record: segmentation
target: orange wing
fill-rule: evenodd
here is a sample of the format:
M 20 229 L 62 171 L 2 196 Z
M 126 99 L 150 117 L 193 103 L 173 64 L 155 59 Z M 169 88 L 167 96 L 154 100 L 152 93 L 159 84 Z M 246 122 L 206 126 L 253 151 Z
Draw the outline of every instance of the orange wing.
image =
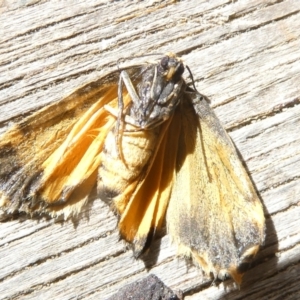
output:
M 97 171 L 99 164 L 99 154 L 102 149 L 104 138 L 115 122 L 115 118 L 104 109 L 104 104 L 117 105 L 117 79 L 120 73 L 116 72 L 108 75 L 79 89 L 71 95 L 56 103 L 43 108 L 25 119 L 20 123 L 16 125 L 3 135 L 0 142 L 0 205 L 7 213 L 24 212 L 28 213 L 41 212 L 46 212 L 54 215 L 63 213 L 67 216 L 80 210 L 96 181 Z
M 208 274 L 212 273 L 217 278 L 224 279 L 228 274 L 239 284 L 249 262 L 258 251 L 259 246 L 263 244 L 265 231 L 265 223 L 262 205 L 234 147 L 228 135 L 204 98 L 195 92 L 184 94 L 182 101 L 181 116 L 181 126 L 176 175 L 168 210 L 167 221 L 168 231 L 171 235 L 174 242 L 178 245 L 180 254 L 190 257 Z

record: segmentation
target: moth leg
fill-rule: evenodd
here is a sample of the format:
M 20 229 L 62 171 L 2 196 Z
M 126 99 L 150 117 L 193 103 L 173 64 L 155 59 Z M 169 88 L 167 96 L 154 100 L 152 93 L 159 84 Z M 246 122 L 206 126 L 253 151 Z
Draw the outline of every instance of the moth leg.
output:
M 120 75 L 119 84 L 118 94 L 119 100 L 119 104 L 120 106 L 120 101 L 123 101 L 122 90 L 123 85 L 122 83 L 123 81 L 125 85 L 129 95 L 134 103 L 137 104 L 140 102 L 140 99 L 136 91 L 130 78 L 128 73 L 126 71 L 122 71 Z
M 124 125 L 124 116 L 125 114 L 126 117 L 126 113 L 124 114 L 124 110 L 123 91 L 123 83 L 124 83 L 129 95 L 134 103 L 136 103 L 141 102 L 137 93 L 127 72 L 126 71 L 122 71 L 119 78 L 118 91 L 118 103 L 117 120 L 115 130 L 115 140 L 117 153 L 120 157 L 124 163 L 124 158 L 121 150 L 122 136 Z M 134 121 L 133 119 L 128 122 L 129 124 L 135 125 Z M 125 117 L 125 118 L 126 123 L 129 119 Z
M 136 124 L 133 118 L 128 115 L 123 115 L 123 119 L 127 125 L 128 124 L 131 125 L 137 128 L 136 130 L 129 130 L 132 131 L 139 131 L 141 130 L 137 127 L 136 126 Z M 119 110 L 108 105 L 104 105 L 104 109 L 108 112 L 113 116 L 116 118 L 118 118 L 119 112 Z M 163 121 L 159 123 L 157 124 L 159 125 L 164 122 Z M 127 129 L 126 131 L 128 131 Z

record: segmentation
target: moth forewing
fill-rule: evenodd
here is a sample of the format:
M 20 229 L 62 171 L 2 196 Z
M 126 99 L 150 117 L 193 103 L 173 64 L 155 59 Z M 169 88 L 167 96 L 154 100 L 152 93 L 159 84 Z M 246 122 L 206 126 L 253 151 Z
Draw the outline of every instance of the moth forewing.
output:
M 169 205 L 167 218 L 168 230 L 174 240 L 179 246 L 179 252 L 186 256 L 191 257 L 203 268 L 206 273 L 212 273 L 216 277 L 222 277 L 226 274 L 231 276 L 240 285 L 243 272 L 240 267 L 248 261 L 249 256 L 254 256 L 264 240 L 264 218 L 262 206 L 249 178 L 229 137 L 210 108 L 206 100 L 195 93 L 194 100 L 189 93 L 184 95 L 186 102 L 190 102 L 182 112 L 182 130 L 180 134 L 183 137 L 179 144 L 180 150 L 178 158 L 177 173 Z
M 87 112 L 91 118 L 96 111 L 92 111 L 93 105 L 100 106 L 117 99 L 117 86 L 116 79 L 118 74 L 110 73 L 96 81 L 83 86 L 67 97 L 56 103 L 51 104 L 39 110 L 15 125 L 1 137 L 0 146 L 0 202 L 3 209 L 8 213 L 25 212 L 31 214 L 35 212 L 44 213 L 55 211 L 59 214 L 64 214 L 62 208 L 68 206 L 68 215 L 72 210 L 71 201 L 67 202 L 61 193 L 67 186 L 66 183 L 72 170 L 70 163 L 74 167 L 78 166 L 72 163 L 72 156 L 76 161 L 80 161 L 80 153 L 84 154 L 77 140 L 73 145 L 74 138 L 86 124 L 85 116 Z M 66 154 L 71 146 L 75 146 L 71 159 L 66 159 Z M 83 134 L 78 135 L 90 142 L 90 136 Z M 57 207 L 49 206 L 50 203 L 66 204 Z M 52 188 L 60 185 L 60 193 Z M 95 131 L 90 134 L 95 135 Z M 91 107 L 88 113 L 87 109 Z M 56 171 L 63 170 L 63 172 Z

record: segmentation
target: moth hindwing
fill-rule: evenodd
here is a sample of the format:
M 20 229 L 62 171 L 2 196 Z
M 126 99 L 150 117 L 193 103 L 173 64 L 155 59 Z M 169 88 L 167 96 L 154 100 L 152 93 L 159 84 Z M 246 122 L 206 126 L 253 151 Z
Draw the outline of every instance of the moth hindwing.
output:
M 87 202 L 92 189 L 96 183 L 99 197 L 108 203 L 119 216 L 118 226 L 121 236 L 133 246 L 136 257 L 148 249 L 156 232 L 162 228 L 165 219 L 169 235 L 178 246 L 178 253 L 192 258 L 204 271 L 222 279 L 228 274 L 239 284 L 247 265 L 263 243 L 265 227 L 262 206 L 253 186 L 228 135 L 202 95 L 187 85 L 182 76 L 184 69 L 183 61 L 170 52 L 158 61 L 108 74 L 80 88 L 69 96 L 34 113 L 5 133 L 0 142 L 0 205 L 6 214 L 22 212 L 29 214 L 46 213 L 55 216 L 62 214 L 66 217 L 77 214 Z

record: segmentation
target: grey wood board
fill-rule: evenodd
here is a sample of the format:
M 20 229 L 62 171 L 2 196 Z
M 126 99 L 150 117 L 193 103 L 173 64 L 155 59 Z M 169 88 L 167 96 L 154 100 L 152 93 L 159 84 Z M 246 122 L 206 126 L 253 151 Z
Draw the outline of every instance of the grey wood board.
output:
M 120 240 L 116 229 L 117 219 L 105 204 L 96 199 L 76 223 L 51 220 L 16 220 L 0 223 L 0 299 L 105 299 L 127 284 L 153 273 L 172 289 L 181 289 L 188 299 L 256 299 L 299 298 L 300 254 L 300 134 L 300 4 L 299 0 L 187 1 L 62 1 L 47 1 L 1 1 L 0 18 L 0 133 L 5 132 L 11 125 L 30 113 L 69 94 L 77 88 L 111 70 L 116 70 L 118 58 L 126 58 L 124 63 L 141 62 L 148 58 L 136 56 L 153 53 L 177 52 L 192 70 L 198 91 L 210 97 L 212 106 L 238 148 L 263 202 L 267 221 L 267 236 L 265 245 L 258 255 L 252 269 L 247 272 L 240 290 L 228 282 L 216 286 L 195 267 L 177 256 L 167 234 L 155 241 L 148 263 L 153 265 L 147 270 L 143 261 L 134 259 L 131 250 Z

